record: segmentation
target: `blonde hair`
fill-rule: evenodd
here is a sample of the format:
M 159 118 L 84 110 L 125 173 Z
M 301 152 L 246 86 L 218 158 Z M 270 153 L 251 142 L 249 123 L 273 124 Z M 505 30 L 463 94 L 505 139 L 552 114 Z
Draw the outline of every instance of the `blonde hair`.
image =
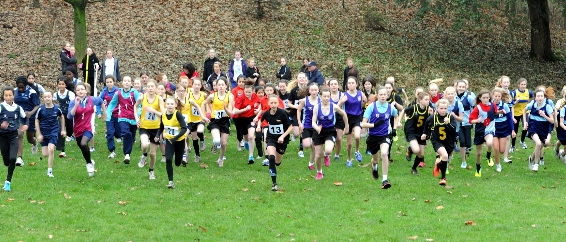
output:
M 502 99 L 505 103 L 509 103 L 511 100 L 511 95 L 506 91 L 502 88 L 501 87 L 497 87 L 492 90 L 492 96 L 493 94 L 493 93 L 497 92 L 501 94 L 501 101 Z

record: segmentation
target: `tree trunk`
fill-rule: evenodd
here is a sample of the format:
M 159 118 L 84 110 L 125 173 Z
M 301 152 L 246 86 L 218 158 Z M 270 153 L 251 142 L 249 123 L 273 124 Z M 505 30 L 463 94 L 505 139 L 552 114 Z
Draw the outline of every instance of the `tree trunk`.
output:
M 549 21 L 549 11 L 548 0 L 527 0 L 528 4 L 529 14 L 531 26 L 531 44 L 530 57 L 535 59 L 539 61 L 555 61 L 556 59 L 553 53 L 552 54 Z
M 87 41 L 86 18 L 86 10 L 87 0 L 66 0 L 64 1 L 72 5 L 73 9 L 74 33 L 74 45 L 76 50 L 75 54 L 76 60 L 81 60 L 85 53 L 88 44 Z

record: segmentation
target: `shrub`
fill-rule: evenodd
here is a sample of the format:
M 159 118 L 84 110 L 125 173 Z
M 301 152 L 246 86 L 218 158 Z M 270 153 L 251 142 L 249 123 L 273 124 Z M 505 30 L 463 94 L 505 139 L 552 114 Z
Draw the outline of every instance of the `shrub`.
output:
M 385 31 L 385 26 L 387 25 L 386 21 L 387 21 L 385 16 L 381 13 L 379 12 L 377 8 L 369 8 L 364 14 L 364 21 L 367 27 L 377 31 Z

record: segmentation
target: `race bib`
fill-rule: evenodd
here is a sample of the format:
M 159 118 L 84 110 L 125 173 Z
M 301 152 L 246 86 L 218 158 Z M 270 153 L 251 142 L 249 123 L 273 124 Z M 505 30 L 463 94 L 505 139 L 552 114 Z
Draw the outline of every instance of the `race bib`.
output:
M 165 126 L 165 130 L 166 134 L 173 136 L 177 136 L 179 133 L 179 128 L 170 126 Z
M 285 109 L 288 109 L 289 108 L 288 104 L 289 100 L 283 100 L 284 105 Z
M 284 131 L 283 124 L 280 124 L 276 125 L 270 125 L 268 126 L 269 130 L 270 133 L 273 134 L 280 135 L 284 133 Z
M 154 113 L 149 112 L 145 112 L 145 119 L 149 121 L 156 121 L 157 119 L 157 115 Z
M 299 105 L 299 101 L 301 100 L 295 100 L 294 103 L 294 105 Z
M 198 110 L 194 107 L 192 107 L 191 111 L 192 109 L 192 115 L 195 116 L 200 116 L 200 114 Z
M 215 118 L 217 119 L 227 117 L 225 110 L 218 110 L 213 112 L 215 112 Z
M 188 115 L 186 114 L 182 114 L 182 115 L 184 118 L 185 122 L 188 122 Z

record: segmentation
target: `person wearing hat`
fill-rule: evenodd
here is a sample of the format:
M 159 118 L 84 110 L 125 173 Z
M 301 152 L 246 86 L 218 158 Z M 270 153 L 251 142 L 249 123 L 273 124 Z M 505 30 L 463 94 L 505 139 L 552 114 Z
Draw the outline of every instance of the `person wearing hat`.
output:
M 318 83 L 319 86 L 322 86 L 324 83 L 324 78 L 322 74 L 318 69 L 317 64 L 315 61 L 311 61 L 307 66 L 308 66 L 308 69 L 307 76 L 309 80 L 309 86 L 310 84 L 310 83 L 314 82 Z

